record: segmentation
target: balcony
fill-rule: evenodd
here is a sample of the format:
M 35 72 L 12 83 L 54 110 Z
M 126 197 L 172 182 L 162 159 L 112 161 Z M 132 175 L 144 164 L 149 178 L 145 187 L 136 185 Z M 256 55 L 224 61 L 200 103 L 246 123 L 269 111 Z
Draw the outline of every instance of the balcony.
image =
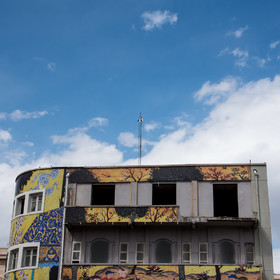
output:
M 153 223 L 178 223 L 178 206 L 149 206 L 127 207 L 119 206 L 115 207 L 109 206 L 108 207 L 104 206 L 105 207 L 66 207 L 66 224 L 71 225 L 93 224 L 116 223 L 130 223 L 140 223 L 144 224 Z

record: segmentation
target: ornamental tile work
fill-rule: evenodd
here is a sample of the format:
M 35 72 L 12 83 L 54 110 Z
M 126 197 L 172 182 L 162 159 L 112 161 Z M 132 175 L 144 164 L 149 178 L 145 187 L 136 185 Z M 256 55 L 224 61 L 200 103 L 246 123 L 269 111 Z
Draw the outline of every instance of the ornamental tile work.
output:
M 86 208 L 86 213 L 85 217 L 86 223 L 103 222 L 143 222 L 147 223 L 178 222 L 178 207 L 138 207 L 140 208 L 132 207 L 120 207 L 118 208 Z
M 64 266 L 62 280 L 75 280 L 73 279 L 85 280 L 93 279 L 98 280 L 117 280 L 121 279 L 134 280 L 163 280 L 161 279 L 170 280 L 228 280 L 232 279 L 247 280 L 257 280 L 261 279 L 261 268 L 257 267 L 226 266 L 217 265 L 209 266 L 185 266 L 181 265 L 159 266 L 155 265 L 143 266 L 134 265 L 130 266 L 125 266 L 122 265 L 118 266 Z
M 73 207 L 68 207 L 66 211 L 66 222 L 70 224 L 75 224 L 104 223 L 108 222 L 113 223 L 117 222 L 134 223 L 167 223 L 178 222 L 178 206 L 173 206 L 171 207 L 101 207 L 95 208 Z
M 14 272 L 6 273 L 5 277 L 12 280 L 17 279 L 27 280 L 40 279 L 57 279 L 57 274 L 59 262 L 61 241 L 62 237 L 62 230 L 63 210 L 62 206 L 64 202 L 63 186 L 64 176 L 64 169 L 44 169 L 40 170 L 35 170 L 24 173 L 17 178 L 16 185 L 16 195 L 23 194 L 30 191 L 45 190 L 45 197 L 43 211 L 42 213 L 26 213 L 17 217 L 12 220 L 9 246 L 19 245 L 23 243 L 28 243 L 39 242 L 40 244 L 38 269 L 25 269 Z
M 70 183 L 107 183 L 130 182 L 167 182 L 190 181 L 194 180 L 199 181 L 248 181 L 251 179 L 250 166 L 169 166 L 164 166 L 160 167 L 138 167 L 116 168 L 90 168 L 70 169 Z

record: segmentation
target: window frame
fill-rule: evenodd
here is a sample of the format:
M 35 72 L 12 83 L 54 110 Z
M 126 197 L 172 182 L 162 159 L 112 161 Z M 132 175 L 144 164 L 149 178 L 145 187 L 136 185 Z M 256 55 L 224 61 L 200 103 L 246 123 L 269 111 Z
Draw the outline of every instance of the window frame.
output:
M 183 242 L 182 244 L 182 248 L 181 253 L 182 253 L 181 257 L 182 259 L 182 263 L 191 264 L 192 260 L 192 253 L 191 255 L 192 249 L 192 244 L 189 242 Z M 189 250 L 188 251 L 184 251 L 184 245 L 188 245 L 189 246 Z M 184 254 L 189 254 L 189 260 L 185 260 L 184 258 Z
M 43 192 L 41 191 L 39 192 L 33 192 L 29 194 L 28 203 L 28 213 L 37 213 L 42 211 L 43 203 Z M 33 212 L 32 209 L 33 197 L 35 197 L 35 209 Z M 38 197 L 41 197 L 41 205 L 40 209 L 38 209 L 39 201 Z
M 15 218 L 23 215 L 32 214 L 42 213 L 44 211 L 45 199 L 45 189 L 41 189 L 43 190 L 34 190 L 23 193 L 20 194 L 15 197 L 14 201 L 13 218 Z M 36 196 L 39 197 L 41 193 L 42 197 L 41 202 L 41 208 L 39 211 L 38 208 L 39 201 L 40 200 L 36 199 L 35 207 L 35 211 L 31 211 L 31 209 L 32 197 Z M 18 210 L 20 206 L 20 201 L 21 201 L 24 200 L 24 202 L 23 211 L 20 211 L 20 214 Z
M 7 272 L 12 272 L 17 270 L 26 269 L 34 269 L 38 268 L 39 258 L 40 246 L 40 242 L 34 242 L 32 243 L 28 243 L 12 246 L 8 249 L 8 253 L 7 264 L 8 264 L 7 268 Z M 35 265 L 25 266 L 23 260 L 24 262 L 24 256 L 25 258 L 24 251 L 28 248 L 36 249 L 36 263 Z M 10 268 L 10 264 L 13 250 L 18 252 L 16 263 L 13 268 Z M 32 257 L 30 260 L 32 264 Z
M 14 217 L 22 215 L 24 215 L 26 211 L 26 194 L 21 194 L 15 197 L 15 202 Z M 20 201 L 24 201 L 23 208 Z M 20 206 L 21 211 L 18 211 L 18 210 Z
M 208 264 L 208 257 L 209 257 L 208 255 L 209 251 L 208 244 L 207 242 L 199 242 L 199 264 Z M 201 258 L 201 254 L 206 254 L 206 261 L 202 261 Z M 206 251 L 202 251 L 201 248 L 202 245 L 206 245 Z
M 7 267 L 7 271 L 12 271 L 16 269 L 17 269 L 19 261 L 19 248 L 15 248 L 11 249 L 8 253 Z M 11 268 L 11 265 L 11 261 L 13 261 L 13 264 Z M 15 258 L 12 256 L 16 256 Z M 15 254 L 13 253 L 14 251 L 15 253 Z
M 255 244 L 251 242 L 247 242 L 246 244 L 245 242 L 245 261 L 246 265 L 254 265 L 255 261 L 255 246 L 254 246 Z M 252 257 L 253 261 L 248 261 L 247 255 L 249 254 L 252 254 Z M 248 252 L 247 245 L 252 245 L 252 252 Z
M 145 242 L 136 242 L 135 255 L 135 263 L 139 264 L 143 264 L 145 259 L 145 246 L 146 246 Z M 142 261 L 139 261 L 138 258 L 138 253 L 142 253 L 143 254 L 143 258 Z M 143 251 L 138 250 L 138 245 L 143 245 Z
M 29 269 L 33 267 L 36 267 L 38 262 L 38 247 L 36 246 L 25 246 L 27 247 L 23 247 L 22 252 L 21 264 L 21 268 L 27 268 Z M 33 260 L 35 254 L 36 262 L 34 266 L 33 261 Z M 27 250 L 30 250 L 30 255 L 27 254 Z M 26 265 L 28 257 L 29 259 L 28 265 Z M 34 254 L 35 251 L 33 250 L 36 250 L 36 253 Z
M 119 245 L 119 263 L 124 264 L 128 263 L 129 257 L 129 242 L 120 242 Z M 124 260 L 121 259 L 121 256 L 122 254 L 126 254 L 126 259 Z M 122 250 L 122 245 L 126 245 L 126 250 Z
M 82 246 L 82 242 L 80 241 L 73 241 L 72 244 L 72 250 L 71 259 L 71 263 L 81 263 Z M 77 260 L 78 259 L 74 259 L 74 253 L 78 253 L 79 255 L 79 259 Z M 79 250 L 76 250 L 74 249 L 76 244 L 79 244 Z

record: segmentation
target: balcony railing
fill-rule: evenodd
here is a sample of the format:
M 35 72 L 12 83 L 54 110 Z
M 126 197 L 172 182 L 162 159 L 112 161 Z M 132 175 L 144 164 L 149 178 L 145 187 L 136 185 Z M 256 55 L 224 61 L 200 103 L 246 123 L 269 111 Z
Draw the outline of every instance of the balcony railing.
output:
M 178 223 L 178 206 L 154 206 L 122 207 L 123 206 L 113 207 L 109 206 L 107 207 L 66 207 L 66 224 L 82 224 L 115 223 Z

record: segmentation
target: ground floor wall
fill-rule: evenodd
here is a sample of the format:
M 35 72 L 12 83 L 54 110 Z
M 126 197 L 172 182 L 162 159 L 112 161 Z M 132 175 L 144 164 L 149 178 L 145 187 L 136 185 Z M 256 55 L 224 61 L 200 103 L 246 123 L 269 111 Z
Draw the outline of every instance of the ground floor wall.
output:
M 158 266 L 154 265 L 144 266 L 139 265 L 129 266 L 124 266 L 120 265 L 114 266 L 100 266 L 91 265 L 87 266 L 64 266 L 62 278 L 64 280 L 75 280 L 73 279 L 86 280 L 92 279 L 99 280 L 115 280 L 119 279 L 136 280 L 140 279 L 143 280 L 187 280 L 195 279 L 206 280 L 227 280 L 231 279 L 248 280 L 257 280 L 262 279 L 261 275 L 262 271 L 260 267 L 225 266 L 218 265 L 212 266 L 185 266 L 181 265 L 167 266 Z

